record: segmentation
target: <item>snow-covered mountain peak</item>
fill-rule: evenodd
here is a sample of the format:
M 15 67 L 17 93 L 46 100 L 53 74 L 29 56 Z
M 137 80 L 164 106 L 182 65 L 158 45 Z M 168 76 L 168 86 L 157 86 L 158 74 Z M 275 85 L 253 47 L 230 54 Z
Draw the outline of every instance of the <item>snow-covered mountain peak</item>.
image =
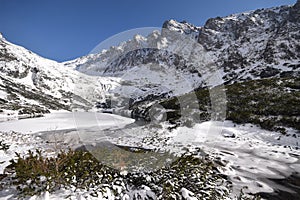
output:
M 167 30 L 172 31 L 178 32 L 187 35 L 189 35 L 195 39 L 197 39 L 199 34 L 200 28 L 200 27 L 195 26 L 185 21 L 179 22 L 173 19 L 172 19 L 164 22 L 162 27 Z
M 168 20 L 164 22 L 162 27 L 170 30 L 177 31 L 183 33 L 183 32 L 188 33 L 192 30 L 196 31 L 195 32 L 199 30 L 199 27 L 193 25 L 185 21 L 179 22 L 173 19 L 169 19 L 171 20 Z
M 141 35 L 137 34 L 134 36 L 134 40 L 137 42 L 145 42 L 146 40 L 146 38 Z

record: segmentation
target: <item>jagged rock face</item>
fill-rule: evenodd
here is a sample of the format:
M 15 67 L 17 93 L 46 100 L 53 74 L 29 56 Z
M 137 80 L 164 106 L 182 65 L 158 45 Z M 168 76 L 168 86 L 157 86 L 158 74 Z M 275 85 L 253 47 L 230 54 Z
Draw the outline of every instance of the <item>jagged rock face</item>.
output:
M 272 9 L 262 9 L 247 13 L 232 15 L 224 18 L 216 17 L 218 18 L 209 19 L 199 33 L 199 38 L 198 42 L 204 46 L 206 50 L 214 54 L 216 64 L 225 72 L 223 78 L 227 83 L 249 79 L 262 78 L 274 76 L 283 76 L 290 72 L 295 75 L 299 75 L 300 46 L 299 21 L 299 1 L 292 7 L 288 6 L 284 6 Z
M 131 51 L 119 57 L 115 60 L 113 62 L 109 63 L 104 72 L 105 73 L 115 74 L 120 73 L 129 69 L 135 66 L 145 65 L 149 64 L 156 65 L 156 70 L 160 70 L 159 64 L 160 65 L 164 64 L 169 67 L 171 67 L 178 70 L 185 71 L 189 71 L 194 74 L 195 70 L 191 67 L 193 66 L 187 66 L 187 61 L 179 55 L 175 54 L 172 53 L 165 50 L 161 50 L 154 48 L 144 48 L 142 49 L 137 49 L 133 51 Z
M 289 20 L 292 21 L 296 22 L 300 22 L 300 1 L 298 0 L 295 5 L 291 8 L 290 13 Z

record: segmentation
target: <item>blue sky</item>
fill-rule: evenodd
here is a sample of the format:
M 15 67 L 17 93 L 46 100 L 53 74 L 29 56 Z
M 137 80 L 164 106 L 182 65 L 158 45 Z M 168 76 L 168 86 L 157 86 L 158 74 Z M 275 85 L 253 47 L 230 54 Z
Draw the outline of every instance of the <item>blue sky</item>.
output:
M 164 21 L 168 19 L 175 19 L 179 21 L 185 20 L 198 26 L 203 25 L 208 18 L 227 15 L 260 8 L 266 8 L 281 5 L 289 5 L 294 4 L 297 0 L 185 0 L 151 0 L 147 1 L 139 0 L 54 0 L 0 0 L 0 30 L 7 40 L 23 46 L 44 57 L 60 61 L 70 60 L 87 54 L 98 44 L 104 40 L 120 32 L 135 28 L 146 27 L 161 27 Z

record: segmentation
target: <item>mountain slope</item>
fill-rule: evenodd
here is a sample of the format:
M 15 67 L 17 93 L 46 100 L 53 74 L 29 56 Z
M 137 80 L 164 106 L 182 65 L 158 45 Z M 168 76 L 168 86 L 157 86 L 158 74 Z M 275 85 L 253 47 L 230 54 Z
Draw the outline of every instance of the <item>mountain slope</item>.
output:
M 258 125 L 266 130 L 277 131 L 286 134 L 290 128 L 300 131 L 300 78 L 282 78 L 274 77 L 274 78 L 246 81 L 239 83 L 235 83 L 220 89 L 226 89 L 226 110 L 219 111 L 212 105 L 212 101 L 223 102 L 224 98 L 215 96 L 213 100 L 211 97 L 211 90 L 218 90 L 218 87 L 212 89 L 202 88 L 190 93 L 167 99 L 157 101 L 156 104 L 149 106 L 148 102 L 139 102 L 132 106 L 134 117 L 138 118 L 142 118 L 147 121 L 151 121 L 153 113 L 151 113 L 151 106 L 155 108 L 165 108 L 156 111 L 156 115 L 165 116 L 165 120 L 177 125 L 191 126 L 198 122 L 213 120 L 223 120 L 227 119 L 239 124 L 242 123 L 249 123 Z M 222 118 L 222 112 L 226 112 L 226 117 Z M 189 102 L 189 104 L 182 104 L 182 102 Z
M 71 69 L 65 67 L 60 63 L 43 58 L 24 48 L 13 44 L 7 41 L 1 35 L 0 42 L 0 103 L 0 109 L 2 114 L 7 115 L 17 115 L 34 116 L 49 112 L 49 110 L 71 110 L 72 105 L 74 109 L 79 108 L 87 109 L 93 107 L 96 100 L 103 98 L 103 93 L 108 86 L 110 86 L 113 81 L 109 79 L 92 79 L 95 77 L 90 77 Z

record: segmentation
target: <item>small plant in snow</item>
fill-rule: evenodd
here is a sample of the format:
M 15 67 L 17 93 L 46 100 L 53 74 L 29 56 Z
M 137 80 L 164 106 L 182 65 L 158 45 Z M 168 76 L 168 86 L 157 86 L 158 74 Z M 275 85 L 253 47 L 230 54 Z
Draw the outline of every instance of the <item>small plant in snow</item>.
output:
M 7 151 L 9 148 L 9 144 L 8 146 L 5 142 L 4 144 L 4 141 L 0 141 L 0 150 Z

